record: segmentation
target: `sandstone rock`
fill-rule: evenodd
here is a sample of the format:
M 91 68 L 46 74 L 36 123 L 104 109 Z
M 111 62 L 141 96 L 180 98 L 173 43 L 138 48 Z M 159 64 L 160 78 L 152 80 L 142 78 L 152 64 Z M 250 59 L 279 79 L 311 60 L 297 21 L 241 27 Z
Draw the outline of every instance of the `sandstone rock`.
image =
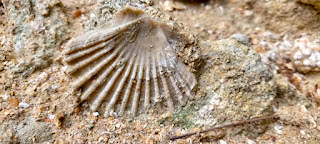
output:
M 59 55 L 59 49 L 62 43 L 67 37 L 67 18 L 61 8 L 60 0 L 27 0 L 25 1 L 4 1 L 5 10 L 8 16 L 8 28 L 12 36 L 10 41 L 12 41 L 12 45 L 10 45 L 15 53 L 19 64 L 15 67 L 14 71 L 17 73 L 21 73 L 25 76 L 27 76 L 36 70 L 42 69 L 47 67 L 53 62 L 53 57 Z
M 234 39 L 228 39 L 217 41 L 212 43 L 211 48 L 204 50 L 208 57 L 207 64 L 203 70 L 203 74 L 200 76 L 199 81 L 200 92 L 204 93 L 208 99 L 215 99 L 213 105 L 216 108 L 212 110 L 212 114 L 218 121 L 231 120 L 247 119 L 263 115 L 270 114 L 271 110 L 271 104 L 276 96 L 276 87 L 271 70 L 265 65 L 261 61 L 259 56 L 252 48 L 245 44 Z
M 16 130 L 17 132 L 17 137 L 19 141 L 19 143 L 34 143 L 34 142 L 38 143 L 45 142 L 49 142 L 52 138 L 54 134 L 54 133 L 50 127 L 43 122 L 38 122 L 33 119 L 34 118 L 28 117 L 26 119 L 19 124 L 18 125 Z
M 307 106 L 311 104 L 304 96 L 297 91 L 295 87 L 282 77 L 278 75 L 274 75 L 270 69 L 261 61 L 260 57 L 252 48 L 244 36 L 238 34 L 227 39 L 216 41 L 209 43 L 204 43 L 202 47 L 202 56 L 206 58 L 206 63 L 199 72 L 198 84 L 197 100 L 183 109 L 173 114 L 173 119 L 176 125 L 187 128 L 197 126 L 211 127 L 217 125 L 227 124 L 239 120 L 243 120 L 270 115 L 277 111 L 277 107 L 298 105 Z M 266 130 L 269 122 L 266 121 L 259 124 L 253 124 L 245 126 L 240 126 L 229 131 L 228 135 L 232 135 L 240 133 L 250 137 L 254 137 Z

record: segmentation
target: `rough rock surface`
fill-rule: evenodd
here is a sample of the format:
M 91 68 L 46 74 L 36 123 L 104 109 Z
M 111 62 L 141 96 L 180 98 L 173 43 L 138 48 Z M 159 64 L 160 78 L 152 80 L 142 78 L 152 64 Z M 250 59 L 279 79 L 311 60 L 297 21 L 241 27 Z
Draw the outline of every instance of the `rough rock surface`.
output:
M 234 38 L 217 41 L 212 43 L 210 48 L 202 50 L 203 52 L 208 58 L 199 78 L 200 95 L 204 95 L 206 100 L 205 105 L 200 108 L 198 118 L 199 120 L 211 117 L 217 121 L 217 123 L 225 123 L 237 120 L 247 119 L 271 114 L 272 112 L 271 106 L 273 101 L 276 96 L 276 87 L 271 70 L 266 65 L 262 63 L 258 54 L 249 46 L 245 43 L 244 39 L 235 39 L 239 36 L 232 37 Z M 201 122 L 201 124 L 206 124 L 205 122 Z M 255 129 L 259 132 L 258 128 Z M 255 131 L 250 134 L 256 133 Z
M 35 143 L 33 142 L 39 143 L 47 141 L 52 139 L 54 133 L 51 129 L 46 123 L 42 122 L 38 122 L 34 120 L 34 119 L 30 117 L 26 117 L 26 119 L 20 123 L 18 125 L 17 130 L 17 136 L 20 142 L 23 143 Z
M 54 56 L 57 56 L 60 47 L 62 43 L 66 38 L 67 28 L 67 19 L 62 9 L 59 0 L 35 0 L 15 1 L 11 1 L 5 0 L 4 3 L 5 9 L 8 16 L 8 31 L 13 34 L 12 40 L 12 44 L 13 50 L 17 57 L 21 58 L 17 60 L 18 64 L 15 69 L 15 73 L 22 73 L 22 75 L 27 76 L 36 70 L 39 70 L 47 67 L 53 62 Z
M 270 114 L 271 104 L 276 95 L 276 89 L 275 84 L 271 70 L 266 65 L 261 62 L 260 57 L 251 47 L 235 39 L 227 39 L 213 42 L 210 49 L 204 50 L 208 57 L 207 65 L 205 66 L 202 74 L 199 79 L 199 87 L 205 88 L 205 92 L 208 98 L 212 98 L 216 99 L 216 108 L 213 112 L 213 114 L 218 121 L 223 121 L 226 119 L 230 119 L 235 120 L 252 118 L 261 115 Z
M 239 120 L 243 120 L 262 116 L 271 115 L 279 107 L 289 105 L 297 105 L 306 106 L 310 105 L 309 101 L 301 94 L 286 80 L 279 76 L 273 74 L 269 67 L 262 62 L 259 55 L 255 52 L 248 42 L 248 39 L 242 35 L 236 34 L 227 39 L 216 41 L 203 47 L 202 52 L 206 58 L 206 63 L 200 71 L 198 90 L 199 99 L 195 103 L 191 104 L 181 111 L 178 112 L 173 115 L 177 125 L 184 127 L 192 127 L 195 125 L 207 127 L 224 124 Z M 234 128 L 230 134 L 242 133 L 250 137 L 254 137 L 266 130 L 268 123 L 261 123 L 252 127 Z

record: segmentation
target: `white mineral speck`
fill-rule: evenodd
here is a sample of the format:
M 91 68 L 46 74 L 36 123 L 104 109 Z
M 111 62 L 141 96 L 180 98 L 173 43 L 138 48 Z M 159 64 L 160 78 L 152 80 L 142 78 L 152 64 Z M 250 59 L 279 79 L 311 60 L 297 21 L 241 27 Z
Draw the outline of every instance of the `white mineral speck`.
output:
M 295 53 L 293 57 L 294 60 L 298 60 L 302 59 L 302 53 L 299 51 Z
M 198 29 L 199 27 L 200 29 L 200 25 L 199 24 L 195 24 L 195 26 L 194 27 Z
M 49 114 L 48 117 L 48 119 L 54 119 L 55 117 L 55 115 L 53 115 Z
M 304 130 L 301 130 L 300 133 L 301 135 L 305 135 L 306 134 Z
M 96 116 L 94 117 L 99 116 L 99 113 L 97 112 L 93 112 L 93 116 Z
M 220 9 L 221 14 L 224 14 L 224 7 L 223 6 L 219 6 L 219 11 Z
M 227 142 L 223 140 L 219 140 L 219 144 L 227 144 Z
M 276 125 L 275 123 L 274 128 L 277 134 L 282 134 L 282 128 L 284 127 L 277 124 Z
M 6 37 L 4 36 L 2 36 L 1 41 L 1 45 L 3 45 L 6 41 Z
M 24 102 L 20 102 L 18 106 L 18 107 L 27 108 L 30 106 L 30 105 Z
M 63 66 L 62 69 L 62 71 L 66 71 L 68 67 L 69 66 Z
M 303 65 L 306 66 L 311 66 L 311 61 L 307 59 L 303 61 Z
M 304 49 L 303 51 L 302 49 L 302 54 L 306 56 L 307 56 L 311 55 L 311 51 L 308 49 Z
M 93 13 L 91 13 L 90 16 L 90 18 L 95 18 L 97 16 Z
M 7 100 L 9 97 L 9 95 L 0 95 L 1 98 L 5 100 Z
M 264 40 L 262 40 L 261 42 L 260 40 L 260 45 L 264 47 L 266 47 L 268 43 Z
M 316 55 L 314 54 L 312 54 L 309 58 L 310 60 L 315 62 L 316 61 L 317 61 Z
M 317 61 L 320 61 L 320 52 L 316 52 L 315 54 Z
M 59 87 L 55 85 L 51 85 L 51 88 L 54 89 L 54 90 L 58 88 Z
M 248 139 L 247 138 L 247 143 L 250 144 L 256 144 L 256 142 L 252 141 L 254 140 Z
M 40 80 L 41 79 L 47 76 L 47 73 L 46 72 L 42 72 L 39 76 Z

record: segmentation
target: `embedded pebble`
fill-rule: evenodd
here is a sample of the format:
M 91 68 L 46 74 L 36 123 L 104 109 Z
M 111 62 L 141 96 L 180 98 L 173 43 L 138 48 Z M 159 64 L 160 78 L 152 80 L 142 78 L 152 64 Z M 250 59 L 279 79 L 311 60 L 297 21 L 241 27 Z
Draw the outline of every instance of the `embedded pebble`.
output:
M 97 112 L 93 112 L 93 116 L 95 116 L 95 117 L 99 116 L 99 113 Z
M 49 114 L 48 117 L 48 119 L 54 119 L 55 117 L 55 115 L 53 115 Z
M 276 125 L 275 123 L 274 128 L 277 134 L 282 134 L 283 133 L 282 130 L 283 126 L 281 126 L 277 124 Z
M 227 142 L 223 140 L 219 140 L 219 144 L 227 144 Z
M 18 107 L 23 108 L 28 108 L 30 105 L 24 102 L 20 102 Z
M 0 96 L 3 100 L 7 100 L 9 97 L 9 95 L 0 95 Z
M 0 44 L 3 45 L 4 45 L 5 41 L 6 43 L 6 38 L 7 37 L 3 36 L 2 35 Z

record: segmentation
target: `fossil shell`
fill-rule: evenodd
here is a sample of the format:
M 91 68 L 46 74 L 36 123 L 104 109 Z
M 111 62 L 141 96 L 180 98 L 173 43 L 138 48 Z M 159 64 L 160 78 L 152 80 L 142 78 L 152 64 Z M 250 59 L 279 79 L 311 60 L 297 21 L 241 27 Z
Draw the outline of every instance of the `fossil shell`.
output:
M 89 101 L 90 108 L 94 111 L 102 109 L 107 117 L 112 111 L 119 112 L 120 116 L 130 111 L 133 116 L 151 109 L 155 111 L 163 112 L 165 106 L 170 112 L 174 111 L 175 106 L 179 105 L 184 106 L 188 100 L 193 97 L 192 90 L 197 83 L 194 76 L 182 62 L 177 57 L 173 47 L 167 39 L 172 37 L 171 27 L 163 23 L 155 21 L 149 17 L 141 10 L 131 7 L 126 7 L 115 14 L 112 20 L 103 29 L 91 31 L 83 35 L 70 40 L 67 47 L 64 60 L 69 66 L 67 72 L 75 78 L 72 86 L 75 90 L 82 89 L 81 101 Z

